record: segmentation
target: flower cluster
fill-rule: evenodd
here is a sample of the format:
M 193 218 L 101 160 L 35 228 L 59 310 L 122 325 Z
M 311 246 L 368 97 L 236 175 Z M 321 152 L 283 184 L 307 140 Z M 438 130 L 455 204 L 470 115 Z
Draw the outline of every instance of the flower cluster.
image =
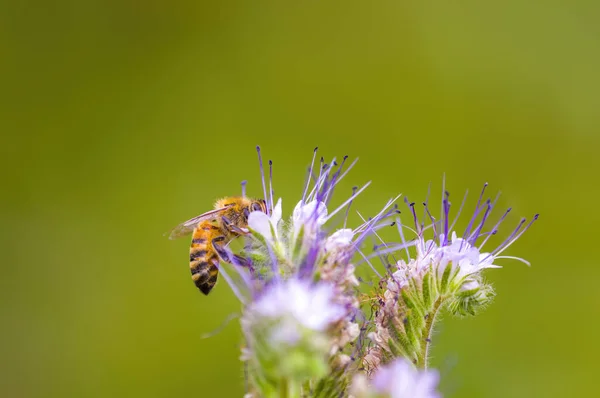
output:
M 253 211 L 248 215 L 248 231 L 244 250 L 228 259 L 243 259 L 243 264 L 234 265 L 235 275 L 220 269 L 243 305 L 241 324 L 244 338 L 242 358 L 245 362 L 249 381 L 247 397 L 416 397 L 431 398 L 440 396 L 436 390 L 438 378 L 436 371 L 427 370 L 431 335 L 438 313 L 443 310 L 459 316 L 474 315 L 494 298 L 494 289 L 483 279 L 482 270 L 497 267 L 497 260 L 510 257 L 500 255 L 531 226 L 537 215 L 529 222 L 522 220 L 503 242 L 486 253 L 483 247 L 498 231 L 510 210 L 506 211 L 492 227 L 487 226 L 497 200 L 484 200 L 484 188 L 466 227 L 460 235 L 455 225 L 466 200 L 452 221 L 449 194 L 444 191 L 439 218 L 433 216 L 426 201 L 422 217 L 418 217 L 415 204 L 405 200 L 412 218 L 412 226 L 403 224 L 394 198 L 383 204 L 379 213 L 353 228 L 348 227 L 348 215 L 353 201 L 370 183 L 356 189 L 330 211 L 330 204 L 337 186 L 356 162 L 346 167 L 347 156 L 339 164 L 334 160 L 326 164 L 323 158 L 315 166 L 316 150 L 301 195 L 295 202 L 289 219 L 284 217 L 282 198 L 275 202 L 272 180 L 272 162 L 269 162 L 268 191 L 258 148 L 267 212 Z M 365 242 L 368 237 L 379 239 L 378 229 L 395 225 L 398 232 L 400 243 L 381 242 L 370 252 L 365 252 Z M 356 266 L 369 266 L 372 274 L 371 292 L 365 293 L 355 273 Z M 370 260 L 380 258 L 383 264 L 377 266 Z

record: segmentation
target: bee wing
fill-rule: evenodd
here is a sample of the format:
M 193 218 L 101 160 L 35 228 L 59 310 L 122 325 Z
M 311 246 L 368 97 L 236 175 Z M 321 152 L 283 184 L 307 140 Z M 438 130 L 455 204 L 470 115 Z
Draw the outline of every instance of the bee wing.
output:
M 193 231 L 199 223 L 206 220 L 210 220 L 215 218 L 215 216 L 227 209 L 229 206 L 210 211 L 197 216 L 180 224 L 167 233 L 169 235 L 169 239 L 174 239 L 188 235 L 193 232 Z

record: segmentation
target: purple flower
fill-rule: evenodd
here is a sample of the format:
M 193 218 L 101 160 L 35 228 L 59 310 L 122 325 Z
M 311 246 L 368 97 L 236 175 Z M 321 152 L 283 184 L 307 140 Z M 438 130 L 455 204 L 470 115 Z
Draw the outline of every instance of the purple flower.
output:
M 390 398 L 437 398 L 442 396 L 436 390 L 439 380 L 439 376 L 436 371 L 428 370 L 417 370 L 407 361 L 403 359 L 397 359 L 386 366 L 379 369 L 375 374 L 372 381 L 373 389 L 378 393 Z

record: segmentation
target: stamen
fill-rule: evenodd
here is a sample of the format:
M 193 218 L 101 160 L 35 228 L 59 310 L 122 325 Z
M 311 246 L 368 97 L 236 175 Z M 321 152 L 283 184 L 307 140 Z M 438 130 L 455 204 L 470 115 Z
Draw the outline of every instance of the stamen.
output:
M 374 253 L 378 255 L 380 261 L 383 265 L 388 275 L 393 278 L 393 273 L 391 269 L 391 265 L 387 259 L 386 257 L 385 259 L 381 253 L 384 251 L 378 251 L 374 249 Z M 394 260 L 394 264 L 398 264 L 396 260 Z
M 421 237 L 421 231 L 417 216 L 414 207 L 415 203 L 413 202 L 409 202 L 407 197 L 405 197 L 405 203 L 411 210 L 413 216 L 413 220 L 415 225 L 417 236 Z
M 345 230 L 347 223 L 347 218 L 348 220 L 349 211 L 352 203 L 352 199 L 348 204 L 345 215 L 343 227 Z M 352 189 L 352 195 L 355 195 L 358 188 L 359 187 L 355 186 Z
M 444 225 L 444 241 L 440 243 L 442 247 L 447 245 L 446 244 L 448 243 L 449 227 L 449 212 L 450 210 L 449 193 L 445 191 L 446 197 L 442 202 L 442 203 L 444 210 L 444 219 L 443 217 Z
M 463 235 L 465 238 L 469 236 L 472 227 L 474 222 L 478 215 L 481 209 L 480 204 L 481 206 L 481 201 L 483 197 L 485 190 L 488 185 L 487 181 L 483 187 L 478 200 L 473 216 L 472 216 L 468 225 Z M 461 251 L 464 243 L 466 239 L 464 239 L 461 243 L 461 245 L 459 249 L 459 253 Z
M 306 194 L 310 185 L 310 181 L 313 174 L 313 168 L 316 155 L 318 148 L 319 147 L 315 147 L 313 152 L 313 156 L 309 170 L 307 179 L 306 184 L 304 188 L 302 198 L 302 202 L 304 203 L 306 198 Z
M 242 315 L 238 313 L 232 313 L 216 328 L 212 331 L 204 334 L 200 336 L 200 339 L 205 339 L 213 337 L 218 334 L 233 320 L 240 317 Z
M 263 165 L 260 146 L 256 146 L 257 151 L 259 160 L 261 179 L 263 187 L 263 193 L 266 204 L 267 209 L 269 209 L 270 208 L 269 203 L 269 199 L 267 195 L 267 190 L 265 182 L 265 178 Z
M 426 214 L 428 215 L 432 222 L 432 225 L 431 223 L 433 230 L 435 239 L 437 237 L 439 242 L 439 236 L 435 227 L 436 223 L 436 222 L 429 210 L 427 202 L 425 202 L 423 203 L 425 210 Z
M 387 208 L 397 200 L 401 195 L 398 195 L 396 198 L 390 199 L 379 213 L 372 219 L 365 223 L 359 227 L 353 232 L 357 233 L 360 232 L 361 234 L 356 240 L 356 245 L 360 244 L 369 233 L 369 229 L 371 229 L 373 225 L 377 223 L 384 218 L 388 217 L 392 214 L 396 213 L 396 208 L 391 212 L 386 212 Z
M 466 202 L 466 201 L 468 194 L 468 189 L 467 189 L 464 196 L 461 204 L 459 208 L 458 212 L 449 228 L 449 232 L 453 230 L 456 223 L 457 222 L 462 211 Z
M 425 210 L 424 215 L 421 221 L 421 229 L 422 231 L 425 225 L 425 221 L 427 214 L 429 211 L 427 208 L 428 201 L 430 196 L 431 188 L 431 181 L 428 185 L 428 187 L 426 197 L 424 202 L 423 203 L 425 207 Z
M 396 223 L 399 234 L 400 235 L 402 244 L 405 245 L 406 243 L 405 237 L 404 236 L 402 227 L 403 227 L 400 217 L 397 217 L 396 219 Z M 408 248 L 408 246 L 405 247 L 405 248 L 407 256 L 407 260 L 410 261 L 410 254 Z
M 523 230 L 509 242 L 504 245 L 504 247 L 501 246 L 497 249 L 498 251 L 493 255 L 498 255 L 502 253 L 504 251 L 522 236 L 531 226 L 539 217 L 539 214 L 535 214 L 533 218 Z M 501 247 L 502 247 L 500 250 L 498 250 Z
M 246 197 L 246 188 L 247 182 L 248 181 L 244 180 L 241 182 L 242 192 L 242 197 Z
M 446 181 L 446 177 L 445 173 L 443 173 L 442 184 L 442 190 L 441 194 L 442 200 L 441 208 L 440 219 L 444 224 L 445 227 L 447 224 L 447 217 L 445 203 L 446 200 L 444 199 L 446 191 L 445 189 Z M 444 230 L 445 235 L 448 233 Z
M 369 181 L 341 205 L 337 208 L 330 214 L 326 217 L 325 221 L 329 220 L 342 209 L 356 197 L 364 190 L 370 185 L 371 181 Z
M 315 185 L 308 195 L 307 202 L 313 201 L 313 196 L 316 200 L 319 195 L 319 192 L 323 186 L 324 183 L 329 175 L 330 169 L 326 163 L 324 163 L 324 159 L 322 156 L 320 160 L 321 164 L 319 174 L 315 183 Z M 335 157 L 334 160 L 335 162 Z
M 503 215 L 490 231 L 489 234 L 486 238 L 480 245 L 477 249 L 481 251 L 481 250 L 485 244 L 489 239 L 489 238 L 497 233 L 499 225 L 503 222 L 507 215 L 511 212 L 512 208 L 508 208 Z
M 477 240 L 480 235 L 480 233 L 492 209 L 492 203 L 491 205 L 490 200 L 489 198 L 486 202 L 487 208 L 483 215 L 482 219 L 477 227 L 471 236 L 467 237 L 465 235 L 465 239 L 473 246 L 475 245 Z
M 337 180 L 336 185 L 343 179 L 354 166 L 357 163 L 358 159 L 357 157 L 348 167 L 345 171 Z
M 394 222 L 390 223 L 385 223 L 374 225 L 371 229 L 372 233 L 382 242 L 382 246 L 386 247 L 387 248 L 388 247 L 388 243 L 387 243 L 381 238 L 377 232 L 377 230 L 381 229 L 385 227 L 392 226 L 396 223 Z M 366 222 L 363 216 L 358 212 L 357 212 L 359 216 L 363 221 L 363 223 L 367 223 Z M 396 258 L 392 255 L 392 257 L 394 261 L 394 263 L 398 263 L 397 262 Z M 373 250 L 377 250 L 378 249 L 378 245 L 375 245 Z M 382 219 L 384 218 L 386 217 L 382 217 Z
M 272 160 L 269 160 L 269 181 L 270 199 L 271 205 L 270 214 L 272 214 L 274 205 L 274 199 L 273 180 L 273 166 L 272 168 L 273 163 Z
M 365 222 L 355 229 L 354 232 L 355 234 L 360 232 L 361 233 L 367 230 L 370 226 L 395 214 L 399 214 L 401 212 L 397 208 L 397 204 L 395 204 L 393 208 L 389 210 L 386 209 L 393 204 L 400 196 L 400 195 L 395 198 L 391 199 L 386 203 L 382 209 L 375 217 L 371 218 L 366 222 Z M 362 221 L 365 221 L 364 217 Z M 359 215 L 361 214 L 357 212 Z
M 325 195 L 324 200 L 325 203 L 328 204 L 330 199 L 331 193 L 333 192 L 334 188 L 337 183 L 337 179 L 343 169 L 343 167 L 348 157 L 346 154 L 343 159 L 340 165 L 337 170 L 332 177 L 330 185 Z
M 387 249 L 378 251 L 380 254 L 384 254 L 396 252 L 396 251 L 405 249 L 409 247 L 414 246 L 416 245 L 416 241 L 412 241 L 404 244 L 392 246 L 389 246 Z M 365 260 L 373 258 L 378 256 L 378 254 L 371 254 L 365 258 Z M 360 264 L 365 261 L 360 261 L 356 264 Z
M 369 260 L 369 258 L 367 258 L 361 250 L 357 249 L 357 251 L 363 258 L 363 262 L 367 263 L 375 274 L 381 279 L 382 279 L 382 275 L 377 271 L 373 265 Z M 362 262 L 357 263 L 359 264 L 362 263 Z
M 245 297 L 243 296 L 231 277 L 229 275 L 227 271 L 226 273 L 225 267 L 219 267 L 219 273 L 222 275 L 229 285 L 233 292 L 240 301 L 244 306 L 248 305 L 248 304 Z M 240 267 L 235 267 L 239 269 L 240 274 L 244 272 L 244 270 Z
M 523 258 L 511 256 L 497 256 L 494 258 L 499 259 L 513 259 L 521 262 L 527 265 L 527 266 L 531 266 L 531 263 Z
M 511 240 L 516 236 L 518 232 L 525 223 L 526 222 L 526 218 L 522 218 L 518 225 L 517 226 L 509 236 L 494 250 L 486 256 L 482 262 L 484 262 L 490 257 L 499 254 L 500 250 L 507 247 L 506 245 L 508 245 Z

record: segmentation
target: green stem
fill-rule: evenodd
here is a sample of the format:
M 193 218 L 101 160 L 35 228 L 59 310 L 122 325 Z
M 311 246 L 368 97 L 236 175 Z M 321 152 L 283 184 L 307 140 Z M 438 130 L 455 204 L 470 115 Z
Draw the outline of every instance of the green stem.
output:
M 288 398 L 289 396 L 289 384 L 287 379 L 283 378 L 282 379 L 280 383 L 280 397 L 283 398 Z
M 417 366 L 420 368 L 427 369 L 428 365 L 429 351 L 431 343 L 431 337 L 433 332 L 433 328 L 437 314 L 442 305 L 444 301 L 444 297 L 439 297 L 435 302 L 432 309 L 429 313 L 424 328 L 421 340 L 421 352 L 419 356 Z
M 279 398 L 301 398 L 302 394 L 302 389 L 300 385 L 296 382 L 290 380 L 286 378 L 282 378 L 279 387 Z

